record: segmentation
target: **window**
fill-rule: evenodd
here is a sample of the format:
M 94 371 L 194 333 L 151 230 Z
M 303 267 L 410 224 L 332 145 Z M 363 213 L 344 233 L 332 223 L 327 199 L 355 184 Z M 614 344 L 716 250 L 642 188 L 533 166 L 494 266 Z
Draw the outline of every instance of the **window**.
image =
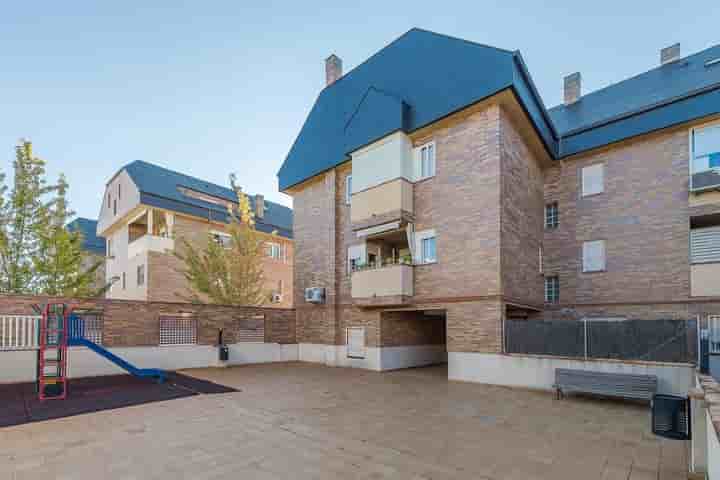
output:
M 191 315 L 185 314 L 169 315 L 165 314 L 161 314 L 159 318 L 160 336 L 160 345 L 189 345 L 197 343 L 197 326 L 195 318 Z
M 691 263 L 695 264 L 702 263 L 711 263 L 720 262 L 720 226 L 712 226 L 714 227 L 696 228 L 691 229 L 690 234 L 690 251 Z
M 126 288 L 126 273 L 124 272 L 122 272 L 122 289 L 125 290 Z
M 720 124 L 716 124 L 708 127 L 694 129 L 692 133 L 692 166 L 693 174 L 715 168 L 720 168 Z
M 419 254 L 419 259 L 418 264 L 428 264 L 437 262 L 436 234 L 434 230 L 426 230 L 424 231 L 416 232 L 415 236 L 417 243 L 417 251 Z
M 114 257 L 114 247 L 113 243 L 112 238 L 108 238 L 107 243 L 107 248 L 108 256 L 112 258 Z
M 691 133 L 691 189 L 697 190 L 720 185 L 720 124 L 717 123 L 712 125 L 701 128 L 693 129 Z
M 582 197 L 597 194 L 604 192 L 604 164 L 597 164 L 582 168 Z
M 436 171 L 435 150 L 435 142 L 431 142 L 419 147 L 419 165 L 420 179 L 422 179 L 435 176 Z
M 211 235 L 214 241 L 219 245 L 227 249 L 231 248 L 231 243 L 232 237 L 228 234 L 220 232 L 212 231 Z
M 282 258 L 282 249 L 281 245 L 274 243 L 268 243 L 267 252 L 267 256 L 276 260 L 281 260 Z
M 137 285 L 140 286 L 144 285 L 145 281 L 145 265 L 140 265 L 138 266 L 137 267 Z
M 107 195 L 107 207 L 110 208 L 111 206 L 111 197 L 109 192 Z
M 118 199 L 121 199 L 121 185 L 122 184 L 118 183 Z
M 596 241 L 583 242 L 583 257 L 582 262 L 583 268 L 583 272 L 593 272 L 604 271 L 606 268 L 605 240 L 598 240 Z
M 347 275 L 350 274 L 359 267 L 363 265 L 364 263 L 366 252 L 366 244 L 360 244 L 358 245 L 352 245 L 348 247 Z
M 544 283 L 545 287 L 545 303 L 559 303 L 559 278 L 557 275 L 545 277 Z
M 545 229 L 556 229 L 559 225 L 558 202 L 553 202 L 545 205 Z
M 113 201 L 113 214 L 116 215 L 117 215 L 117 201 L 115 198 Z
M 345 203 L 348 205 L 352 204 L 351 203 L 352 187 L 352 175 L 348 175 L 346 178 L 345 193 Z

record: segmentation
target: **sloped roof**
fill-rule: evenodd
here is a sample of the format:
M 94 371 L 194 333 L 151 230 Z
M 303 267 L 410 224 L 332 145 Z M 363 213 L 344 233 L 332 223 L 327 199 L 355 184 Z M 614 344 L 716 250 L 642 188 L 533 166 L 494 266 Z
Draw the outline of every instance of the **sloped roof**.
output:
M 278 173 L 280 190 L 288 188 L 348 160 L 349 153 L 398 130 L 409 133 L 503 90 L 511 89 L 529 117 L 551 157 L 560 158 L 635 136 L 720 112 L 720 62 L 711 63 L 720 57 L 720 45 L 713 47 L 584 96 L 573 105 L 545 109 L 519 52 L 500 49 L 419 29 L 412 29 L 382 49 L 321 92 Z
M 106 255 L 106 243 L 103 238 L 97 237 L 96 233 L 97 225 L 97 221 L 88 218 L 78 217 L 67 225 L 67 229 L 71 231 L 81 231 L 83 238 L 83 249 L 91 253 L 104 256 Z
M 545 114 L 545 110 L 529 78 L 524 72 L 524 65 L 519 53 L 479 44 L 419 29 L 412 29 L 352 70 L 321 92 L 278 174 L 282 190 L 346 161 L 349 153 L 397 130 L 409 132 L 415 130 L 508 88 L 513 88 L 526 109 L 535 120 L 535 125 L 548 151 L 556 150 L 554 133 Z
M 237 202 L 237 197 L 232 189 L 225 187 L 174 171 L 140 160 L 136 160 L 123 167 L 131 178 L 139 190 L 141 203 L 147 205 L 218 221 L 228 221 L 227 211 L 223 206 L 185 195 L 179 188 L 182 187 L 215 197 L 233 202 Z M 292 209 L 264 199 L 264 218 L 256 218 L 256 230 L 268 233 L 276 231 L 279 235 L 292 239 L 293 214 Z M 247 194 L 252 208 L 255 209 L 255 196 Z

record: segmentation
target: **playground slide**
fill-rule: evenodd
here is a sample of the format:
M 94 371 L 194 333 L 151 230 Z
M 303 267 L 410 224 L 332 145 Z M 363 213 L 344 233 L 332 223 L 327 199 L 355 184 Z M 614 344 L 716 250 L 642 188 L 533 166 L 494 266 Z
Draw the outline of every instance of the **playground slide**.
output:
M 158 369 L 142 369 L 138 368 L 99 345 L 91 341 L 79 336 L 70 336 L 68 343 L 69 346 L 83 346 L 93 351 L 99 355 L 107 359 L 116 365 L 125 370 L 134 376 L 148 378 L 156 378 L 162 384 L 166 379 L 166 372 Z

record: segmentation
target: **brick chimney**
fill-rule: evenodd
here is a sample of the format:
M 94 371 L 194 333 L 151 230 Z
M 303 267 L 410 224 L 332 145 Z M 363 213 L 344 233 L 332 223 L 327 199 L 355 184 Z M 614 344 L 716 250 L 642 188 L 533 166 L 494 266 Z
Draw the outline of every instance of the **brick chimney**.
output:
M 660 61 L 661 65 L 673 62 L 680 59 L 680 43 L 676 43 L 672 45 L 665 48 L 661 49 L 660 54 Z
M 326 86 L 330 85 L 342 77 L 342 61 L 339 57 L 332 53 L 325 61 L 326 81 Z
M 264 217 L 264 209 L 265 211 L 264 202 L 264 196 L 260 194 L 256 194 L 255 197 L 255 217 L 261 219 Z
M 581 76 L 580 72 L 576 72 L 572 74 L 564 77 L 564 103 L 566 106 L 574 103 L 578 101 L 582 95 L 581 90 Z

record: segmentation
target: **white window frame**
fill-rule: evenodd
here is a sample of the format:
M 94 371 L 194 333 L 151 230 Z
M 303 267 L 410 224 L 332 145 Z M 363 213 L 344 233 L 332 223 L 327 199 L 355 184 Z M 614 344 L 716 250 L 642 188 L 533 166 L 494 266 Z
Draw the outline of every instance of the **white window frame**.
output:
M 600 194 L 605 192 L 605 163 L 597 163 L 583 167 L 581 168 L 581 193 L 582 197 L 586 197 Z M 593 186 L 591 174 L 597 171 L 596 175 L 599 175 L 599 186 L 597 185 Z
M 559 227 L 559 204 L 556 200 L 552 202 L 546 203 L 544 214 L 545 212 L 544 221 L 546 230 L 551 230 L 555 229 Z M 552 223 L 548 222 L 551 219 L 555 221 Z
M 434 177 L 436 174 L 436 164 L 437 150 L 435 141 L 430 141 L 415 148 L 415 155 L 417 167 L 417 181 Z M 423 171 L 424 164 L 423 159 L 423 152 L 428 152 L 432 154 L 428 156 L 428 172 Z
M 267 242 L 267 256 L 275 260 L 282 261 L 283 259 L 283 251 L 281 243 L 271 242 Z
M 549 275 L 544 278 L 544 302 L 550 304 L 554 304 L 559 303 L 560 293 L 560 283 L 558 275 Z M 558 282 L 554 286 L 556 298 L 550 298 L 549 294 L 551 290 L 548 284 L 552 281 Z
M 583 273 L 601 272 L 606 271 L 607 265 L 607 255 L 606 240 L 593 240 L 583 242 L 582 247 L 582 269 Z M 595 263 L 590 263 L 594 260 L 589 256 L 593 253 L 591 249 L 599 246 L 600 259 L 595 261 Z
M 691 182 L 690 187 L 693 188 L 692 182 L 693 176 L 697 173 L 714 170 L 716 171 L 720 170 L 718 167 L 709 167 L 706 169 L 695 171 L 695 137 L 697 132 L 707 129 L 711 129 L 720 128 L 720 120 L 706 123 L 689 129 L 689 163 L 688 168 Z
M 438 245 L 436 233 L 434 229 L 429 229 L 427 230 L 419 231 L 415 233 L 416 248 L 417 258 L 415 263 L 419 265 L 432 264 L 437 263 L 438 251 Z M 435 258 L 426 262 L 425 254 L 423 246 L 423 242 L 430 239 L 434 239 L 435 243 Z
M 352 185 L 352 174 L 346 176 L 345 181 L 345 201 L 346 205 L 351 205 Z

